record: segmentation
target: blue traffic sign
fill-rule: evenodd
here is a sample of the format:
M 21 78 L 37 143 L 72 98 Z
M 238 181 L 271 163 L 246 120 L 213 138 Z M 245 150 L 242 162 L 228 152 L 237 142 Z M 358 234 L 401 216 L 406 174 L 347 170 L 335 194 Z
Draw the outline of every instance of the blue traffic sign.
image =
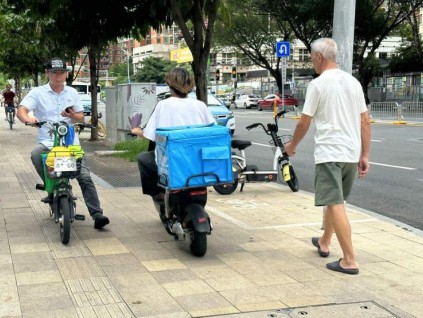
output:
M 282 41 L 284 42 L 276 42 L 276 57 L 289 57 L 290 55 L 290 42 L 286 41 Z

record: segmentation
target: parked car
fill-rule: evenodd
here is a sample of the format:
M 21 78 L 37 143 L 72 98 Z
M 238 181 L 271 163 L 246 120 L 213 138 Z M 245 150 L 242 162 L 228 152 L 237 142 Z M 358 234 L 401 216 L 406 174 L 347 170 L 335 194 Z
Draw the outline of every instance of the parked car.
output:
M 83 112 L 85 116 L 90 116 L 91 114 L 91 107 L 92 103 L 91 100 L 91 96 L 87 94 L 79 94 L 80 99 L 83 107 Z
M 258 102 L 258 110 L 261 111 L 264 109 L 273 109 L 274 101 L 276 100 L 278 107 L 282 106 L 282 99 L 280 95 L 278 94 L 272 94 L 268 95 Z M 292 96 L 290 95 L 284 95 L 284 97 L 283 102 L 284 106 L 298 106 L 298 100 Z
M 222 125 L 228 127 L 233 135 L 235 131 L 235 118 L 232 111 L 231 111 L 223 105 L 223 103 L 216 98 L 212 93 L 208 93 L 208 102 L 207 104 L 211 112 L 217 123 L 217 124 Z M 190 98 L 196 98 L 195 92 L 191 92 L 188 96 Z
M 258 96 L 251 94 L 247 95 L 241 95 L 235 100 L 234 105 L 235 103 L 235 108 L 247 108 L 256 107 L 258 106 L 258 102 L 260 99 Z

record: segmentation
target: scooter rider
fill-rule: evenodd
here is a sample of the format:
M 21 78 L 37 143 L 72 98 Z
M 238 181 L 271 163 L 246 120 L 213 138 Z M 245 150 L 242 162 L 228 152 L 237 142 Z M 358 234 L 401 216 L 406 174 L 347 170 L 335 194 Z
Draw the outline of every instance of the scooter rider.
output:
M 157 128 L 216 123 L 206 104 L 203 102 L 192 98 L 188 98 L 188 94 L 193 88 L 194 84 L 194 80 L 186 69 L 177 67 L 168 72 L 165 77 L 165 80 L 170 89 L 171 97 L 161 101 L 157 104 L 145 128 L 146 129 L 135 128 L 131 130 L 132 134 L 148 139 L 155 142 L 155 132 Z M 154 151 L 147 151 L 139 154 L 137 159 L 140 172 L 143 194 L 149 195 L 156 199 L 161 199 L 163 196 L 163 189 L 157 186 L 158 180 L 158 173 Z

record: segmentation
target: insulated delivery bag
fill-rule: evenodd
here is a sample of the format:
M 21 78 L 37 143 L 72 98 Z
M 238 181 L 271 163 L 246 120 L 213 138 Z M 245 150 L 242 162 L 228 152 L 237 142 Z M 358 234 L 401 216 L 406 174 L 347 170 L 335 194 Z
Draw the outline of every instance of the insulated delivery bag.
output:
M 180 127 L 158 128 L 156 131 L 156 146 L 155 151 L 159 177 L 159 185 L 170 190 L 208 186 L 223 183 L 229 183 L 233 182 L 232 166 L 231 159 L 231 138 L 229 128 L 218 125 L 211 124 L 209 125 L 179 126 Z

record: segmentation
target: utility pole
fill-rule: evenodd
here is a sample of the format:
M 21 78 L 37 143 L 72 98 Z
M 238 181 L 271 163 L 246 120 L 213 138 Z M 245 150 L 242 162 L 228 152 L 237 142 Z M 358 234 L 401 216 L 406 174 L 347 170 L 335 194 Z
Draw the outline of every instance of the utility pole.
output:
M 338 48 L 337 59 L 337 63 L 339 68 L 347 72 L 352 73 L 353 48 L 354 42 L 354 26 L 355 22 L 356 0 L 335 0 L 333 24 L 333 38 L 337 44 Z

